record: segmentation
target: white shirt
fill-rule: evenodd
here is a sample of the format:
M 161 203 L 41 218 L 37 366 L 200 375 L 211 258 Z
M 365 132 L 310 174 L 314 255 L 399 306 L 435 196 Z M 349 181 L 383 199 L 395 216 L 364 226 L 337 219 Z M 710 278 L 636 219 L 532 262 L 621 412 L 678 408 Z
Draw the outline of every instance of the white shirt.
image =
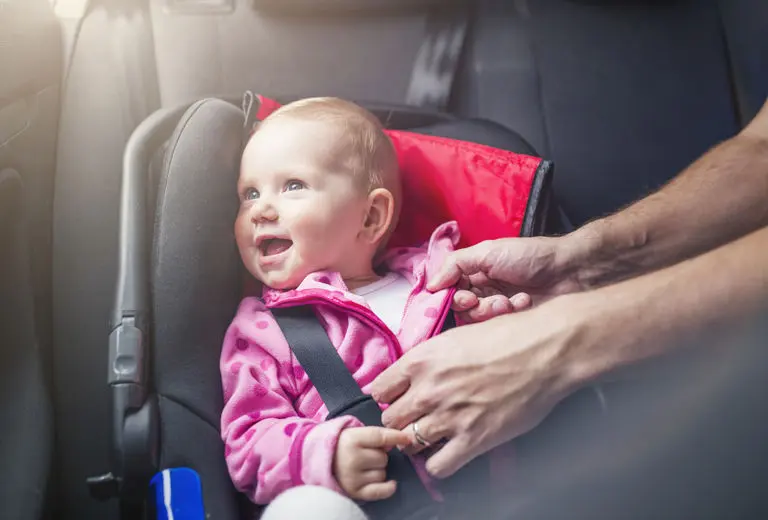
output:
M 377 281 L 352 291 L 358 295 L 363 296 L 371 310 L 381 319 L 383 323 L 395 333 L 399 331 L 406 303 L 412 290 L 412 286 L 407 279 L 397 273 L 390 273 Z

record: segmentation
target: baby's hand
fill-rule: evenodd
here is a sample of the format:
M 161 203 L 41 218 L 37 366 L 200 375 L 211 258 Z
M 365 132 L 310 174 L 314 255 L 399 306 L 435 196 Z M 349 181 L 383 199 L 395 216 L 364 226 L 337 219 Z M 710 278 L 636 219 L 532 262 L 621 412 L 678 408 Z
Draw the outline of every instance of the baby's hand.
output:
M 381 500 L 391 497 L 394 493 L 397 485 L 395 481 L 386 481 L 386 468 L 388 460 L 388 451 L 397 446 L 405 446 L 411 443 L 411 438 L 407 433 L 397 430 L 378 427 L 359 427 L 346 429 L 342 431 L 338 440 L 334 457 L 333 470 L 336 478 L 343 490 L 353 499 L 368 501 Z
M 501 294 L 496 294 L 485 296 L 480 296 L 469 290 L 457 290 L 453 299 L 452 309 L 458 313 L 465 322 L 482 322 L 498 316 L 528 309 L 532 303 L 530 295 L 526 293 L 519 293 L 509 298 Z

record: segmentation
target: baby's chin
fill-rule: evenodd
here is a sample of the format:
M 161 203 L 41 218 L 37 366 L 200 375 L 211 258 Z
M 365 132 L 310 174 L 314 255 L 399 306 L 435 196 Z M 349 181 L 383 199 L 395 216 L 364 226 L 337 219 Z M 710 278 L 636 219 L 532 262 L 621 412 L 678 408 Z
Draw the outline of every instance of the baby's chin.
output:
M 262 284 L 271 289 L 276 290 L 284 291 L 296 289 L 300 284 L 302 280 L 302 277 L 290 274 L 289 275 L 273 274 L 271 273 L 266 275 L 256 276 L 256 277 Z

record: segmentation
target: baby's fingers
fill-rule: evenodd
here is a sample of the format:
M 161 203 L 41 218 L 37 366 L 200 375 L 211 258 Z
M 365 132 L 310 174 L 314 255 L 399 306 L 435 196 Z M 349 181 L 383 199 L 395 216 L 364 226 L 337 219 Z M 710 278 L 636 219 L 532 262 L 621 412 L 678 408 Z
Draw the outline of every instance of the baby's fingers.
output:
M 379 483 L 383 483 L 387 481 L 386 476 L 386 469 L 373 469 L 365 471 L 360 474 L 359 479 L 360 484 L 364 487 L 367 485 Z
M 357 493 L 357 498 L 366 501 L 375 501 L 389 498 L 395 493 L 397 484 L 394 480 L 372 483 L 364 485 Z
M 410 442 L 411 438 L 407 433 L 392 429 L 380 427 L 364 427 L 358 429 L 357 445 L 362 448 L 388 451 L 393 448 L 406 445 Z
M 517 312 L 525 310 L 532 306 L 532 297 L 527 293 L 522 292 L 514 295 L 509 299 L 513 307 L 513 311 Z

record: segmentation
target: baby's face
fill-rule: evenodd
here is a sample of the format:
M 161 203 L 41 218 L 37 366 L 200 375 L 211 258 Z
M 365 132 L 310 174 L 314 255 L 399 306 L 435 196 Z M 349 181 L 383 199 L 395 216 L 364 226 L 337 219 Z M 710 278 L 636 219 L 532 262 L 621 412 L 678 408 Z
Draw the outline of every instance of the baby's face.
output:
M 366 248 L 361 247 L 359 237 L 367 212 L 367 194 L 350 173 L 342 168 L 344 158 L 335 145 L 341 135 L 340 130 L 329 123 L 286 118 L 268 122 L 248 143 L 243 156 L 238 187 L 240 209 L 235 225 L 236 240 L 244 265 L 257 278 L 270 287 L 278 289 L 296 288 L 309 273 L 324 270 L 338 271 L 345 277 L 370 261 Z

